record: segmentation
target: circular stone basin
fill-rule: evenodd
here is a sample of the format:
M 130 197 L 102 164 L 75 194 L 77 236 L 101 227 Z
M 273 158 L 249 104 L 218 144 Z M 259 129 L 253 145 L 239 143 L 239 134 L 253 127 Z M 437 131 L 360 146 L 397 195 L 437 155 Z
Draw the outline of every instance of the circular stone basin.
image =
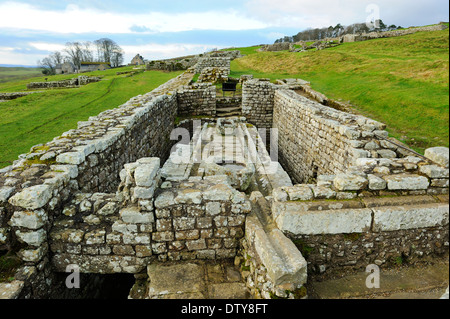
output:
M 232 186 L 241 191 L 247 190 L 250 184 L 255 173 L 255 168 L 253 164 L 249 163 L 245 163 L 242 161 L 228 161 L 221 158 L 210 158 L 202 165 L 204 168 L 206 176 L 222 175 L 226 175 L 229 177 Z

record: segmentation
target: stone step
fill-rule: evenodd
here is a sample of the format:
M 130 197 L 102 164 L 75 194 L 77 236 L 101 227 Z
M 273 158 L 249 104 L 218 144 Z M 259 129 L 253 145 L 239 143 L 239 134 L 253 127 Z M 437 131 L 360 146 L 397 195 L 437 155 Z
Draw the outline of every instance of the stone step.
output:
M 235 107 L 230 107 L 220 108 L 216 108 L 216 112 L 219 113 L 229 113 L 239 111 L 239 114 L 242 110 L 241 106 L 237 106 Z

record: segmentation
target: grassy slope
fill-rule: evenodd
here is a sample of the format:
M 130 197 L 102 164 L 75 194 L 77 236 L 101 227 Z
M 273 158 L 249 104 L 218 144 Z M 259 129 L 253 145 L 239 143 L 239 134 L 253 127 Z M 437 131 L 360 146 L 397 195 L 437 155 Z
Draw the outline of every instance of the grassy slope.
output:
M 41 73 L 41 69 L 35 68 L 13 67 L 0 67 L 0 83 L 19 80 L 28 78 L 32 77 L 36 77 L 43 73 Z
M 107 109 L 112 109 L 128 101 L 131 97 L 146 93 L 150 91 L 182 72 L 167 73 L 156 71 L 145 72 L 129 77 L 115 75 L 118 69 L 108 71 L 87 73 L 90 75 L 101 75 L 105 76 L 102 81 L 73 89 L 54 89 L 6 102 L 0 104 L 0 164 L 0 168 L 9 165 L 21 154 L 28 152 L 31 146 L 49 141 L 66 131 L 75 128 L 78 121 L 87 120 L 89 116 L 94 116 Z M 12 82 L 0 84 L 0 92 L 24 91 L 28 82 L 42 80 L 44 77 Z M 77 75 L 60 75 L 47 78 L 50 81 L 71 78 Z M 124 68 L 119 71 L 128 70 Z
M 324 50 L 304 53 L 274 52 L 257 52 L 251 49 L 248 56 L 232 62 L 232 76 L 251 73 L 258 77 L 267 77 L 272 79 L 289 77 L 300 78 L 311 81 L 312 87 L 333 99 L 349 101 L 363 114 L 387 124 L 391 135 L 401 140 L 420 152 L 429 147 L 441 145 L 449 146 L 449 29 L 443 31 L 418 33 L 407 36 L 353 43 L 347 43 L 337 47 Z

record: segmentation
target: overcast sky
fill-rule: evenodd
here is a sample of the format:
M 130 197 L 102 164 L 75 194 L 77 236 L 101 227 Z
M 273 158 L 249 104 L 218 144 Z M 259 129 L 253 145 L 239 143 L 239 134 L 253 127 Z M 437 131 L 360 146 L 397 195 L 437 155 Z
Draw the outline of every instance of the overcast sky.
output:
M 367 18 L 378 14 L 385 24 L 393 24 L 405 27 L 427 25 L 449 20 L 449 0 L 190 0 L 133 0 L 121 1 L 99 0 L 74 0 L 70 1 L 58 0 L 12 0 L 8 1 L 0 0 L 0 64 L 35 65 L 37 61 L 57 50 L 63 50 L 65 42 L 82 41 L 93 41 L 100 38 L 107 37 L 118 43 L 125 51 L 125 64 L 138 53 L 151 60 L 201 53 L 214 48 L 236 47 L 272 43 L 278 38 L 287 35 L 291 36 L 310 27 L 327 27 L 339 23 L 346 25 L 358 22 L 365 22 Z

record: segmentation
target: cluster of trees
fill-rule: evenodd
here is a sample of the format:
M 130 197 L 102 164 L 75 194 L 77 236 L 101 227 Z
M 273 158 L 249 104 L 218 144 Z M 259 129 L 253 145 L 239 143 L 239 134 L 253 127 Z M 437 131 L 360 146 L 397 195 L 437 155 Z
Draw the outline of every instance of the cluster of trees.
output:
M 124 58 L 124 50 L 115 42 L 108 38 L 102 38 L 93 42 L 88 41 L 86 42 L 67 42 L 62 52 L 57 51 L 37 62 L 39 66 L 43 68 L 43 73 L 47 75 L 55 74 L 55 69 L 57 64 L 61 64 L 67 62 L 71 62 L 76 68 L 80 69 L 82 62 L 104 62 L 109 63 L 113 68 L 122 65 Z
M 340 24 L 326 28 L 318 28 L 314 29 L 310 28 L 297 34 L 293 36 L 286 36 L 282 38 L 276 40 L 275 43 L 289 42 L 292 43 L 303 41 L 322 40 L 326 38 L 333 38 L 342 36 L 347 34 L 366 33 L 377 31 L 389 31 L 399 29 L 403 27 L 399 26 L 393 25 L 388 26 L 384 24 L 382 20 L 376 20 L 373 28 L 369 28 L 366 23 L 356 23 L 348 26 L 344 26 Z

